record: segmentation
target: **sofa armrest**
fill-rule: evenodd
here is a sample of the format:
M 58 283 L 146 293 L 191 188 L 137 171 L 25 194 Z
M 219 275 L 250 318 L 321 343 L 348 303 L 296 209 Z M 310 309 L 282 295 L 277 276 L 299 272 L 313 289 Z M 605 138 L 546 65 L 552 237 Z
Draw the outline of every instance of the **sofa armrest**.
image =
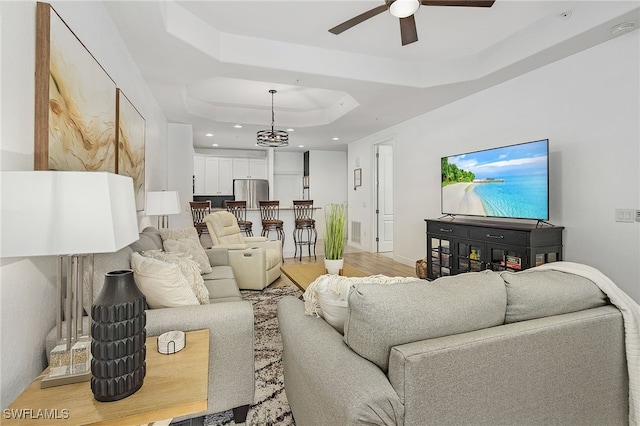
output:
M 249 237 L 244 237 L 244 239 L 245 243 L 250 244 L 252 244 L 258 242 L 263 242 L 268 241 L 268 238 L 263 236 L 251 236 Z
M 214 304 L 146 310 L 147 322 L 146 328 L 148 336 L 158 335 L 171 330 L 191 331 L 201 329 L 210 329 L 210 334 L 208 401 L 208 413 L 215 413 L 253 403 L 255 382 L 254 347 L 254 337 L 253 333 L 254 321 L 252 305 L 247 301 L 212 303 Z M 148 352 L 157 348 L 147 348 Z
M 205 250 L 211 266 L 229 266 L 230 264 L 229 262 L 228 251 L 226 248 L 214 247 Z
M 343 341 L 343 336 L 321 318 L 305 315 L 303 302 L 293 297 L 285 297 L 278 303 L 278 319 L 283 342 L 283 358 L 286 395 L 297 423 L 307 425 L 325 425 L 332 424 L 349 425 L 356 424 L 389 425 L 403 424 L 404 416 L 404 408 L 385 375 L 377 366 L 353 352 Z
M 426 418 L 433 424 L 618 424 L 626 424 L 628 412 L 627 376 L 624 349 L 624 330 L 620 313 L 613 305 L 504 325 L 400 345 L 392 348 L 389 365 L 389 380 L 405 403 L 405 424 L 419 424 Z
M 266 258 L 266 253 L 264 249 L 258 248 L 250 248 L 243 250 L 229 250 L 229 260 L 239 289 L 262 290 L 270 283 L 267 283 Z
M 248 242 L 249 247 L 254 248 L 261 248 L 265 249 L 276 250 L 280 252 L 282 251 L 282 242 L 279 240 L 266 240 L 264 241 L 257 241 L 249 243 Z
M 231 250 L 244 250 L 250 247 L 249 246 L 248 244 L 235 243 L 237 244 L 219 244 L 214 246 L 213 248 Z

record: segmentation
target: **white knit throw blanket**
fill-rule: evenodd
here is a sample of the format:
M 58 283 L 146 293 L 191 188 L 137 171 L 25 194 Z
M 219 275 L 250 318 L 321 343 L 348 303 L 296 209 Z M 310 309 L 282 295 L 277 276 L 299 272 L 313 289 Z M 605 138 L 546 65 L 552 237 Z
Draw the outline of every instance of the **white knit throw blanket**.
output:
M 640 305 L 624 292 L 610 279 L 598 270 L 590 266 L 582 264 L 562 261 L 544 264 L 540 266 L 526 270 L 525 272 L 532 272 L 542 270 L 553 270 L 581 276 L 594 282 L 610 300 L 622 313 L 625 332 L 625 340 L 627 365 L 629 380 L 629 426 L 638 426 L 640 421 Z
M 379 274 L 366 277 L 347 277 L 338 275 L 326 274 L 320 276 L 309 285 L 303 295 L 305 306 L 305 314 L 312 315 L 321 316 L 322 312 L 319 303 L 317 295 L 317 290 L 318 286 L 326 282 L 326 289 L 334 294 L 343 300 L 347 300 L 350 288 L 352 284 L 361 283 L 372 283 L 383 284 L 418 281 L 418 278 L 412 277 L 391 277 Z

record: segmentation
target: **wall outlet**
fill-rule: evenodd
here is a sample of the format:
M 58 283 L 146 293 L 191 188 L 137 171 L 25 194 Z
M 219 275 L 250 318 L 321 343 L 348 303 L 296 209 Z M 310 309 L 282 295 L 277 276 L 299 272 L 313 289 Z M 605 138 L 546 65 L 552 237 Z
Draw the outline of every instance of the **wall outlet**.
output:
M 633 223 L 636 219 L 636 211 L 633 209 L 624 209 L 616 208 L 615 211 L 615 218 L 616 222 Z

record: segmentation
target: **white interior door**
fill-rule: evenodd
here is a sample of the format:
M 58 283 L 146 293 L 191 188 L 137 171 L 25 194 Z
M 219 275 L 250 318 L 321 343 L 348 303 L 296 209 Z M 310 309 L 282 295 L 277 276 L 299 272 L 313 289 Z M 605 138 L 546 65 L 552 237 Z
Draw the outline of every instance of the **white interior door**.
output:
M 394 218 L 393 185 L 393 146 L 381 144 L 377 146 L 377 201 L 376 205 L 377 227 L 377 252 L 389 252 L 393 251 L 393 232 Z

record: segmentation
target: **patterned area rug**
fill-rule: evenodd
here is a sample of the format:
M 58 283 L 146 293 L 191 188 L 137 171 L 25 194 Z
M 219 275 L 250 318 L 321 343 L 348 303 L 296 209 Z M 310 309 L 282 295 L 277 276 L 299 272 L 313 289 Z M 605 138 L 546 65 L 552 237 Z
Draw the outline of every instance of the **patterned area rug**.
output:
M 268 288 L 260 292 L 256 291 L 241 291 L 243 298 L 252 302 L 254 311 L 256 386 L 254 402 L 249 410 L 245 426 L 295 425 L 284 390 L 282 359 L 282 342 L 277 319 L 277 303 L 282 297 L 289 296 L 301 297 L 302 293 L 298 288 L 292 285 L 282 287 Z M 212 426 L 237 424 L 233 421 L 233 414 L 231 410 L 225 412 L 206 416 L 203 424 Z

